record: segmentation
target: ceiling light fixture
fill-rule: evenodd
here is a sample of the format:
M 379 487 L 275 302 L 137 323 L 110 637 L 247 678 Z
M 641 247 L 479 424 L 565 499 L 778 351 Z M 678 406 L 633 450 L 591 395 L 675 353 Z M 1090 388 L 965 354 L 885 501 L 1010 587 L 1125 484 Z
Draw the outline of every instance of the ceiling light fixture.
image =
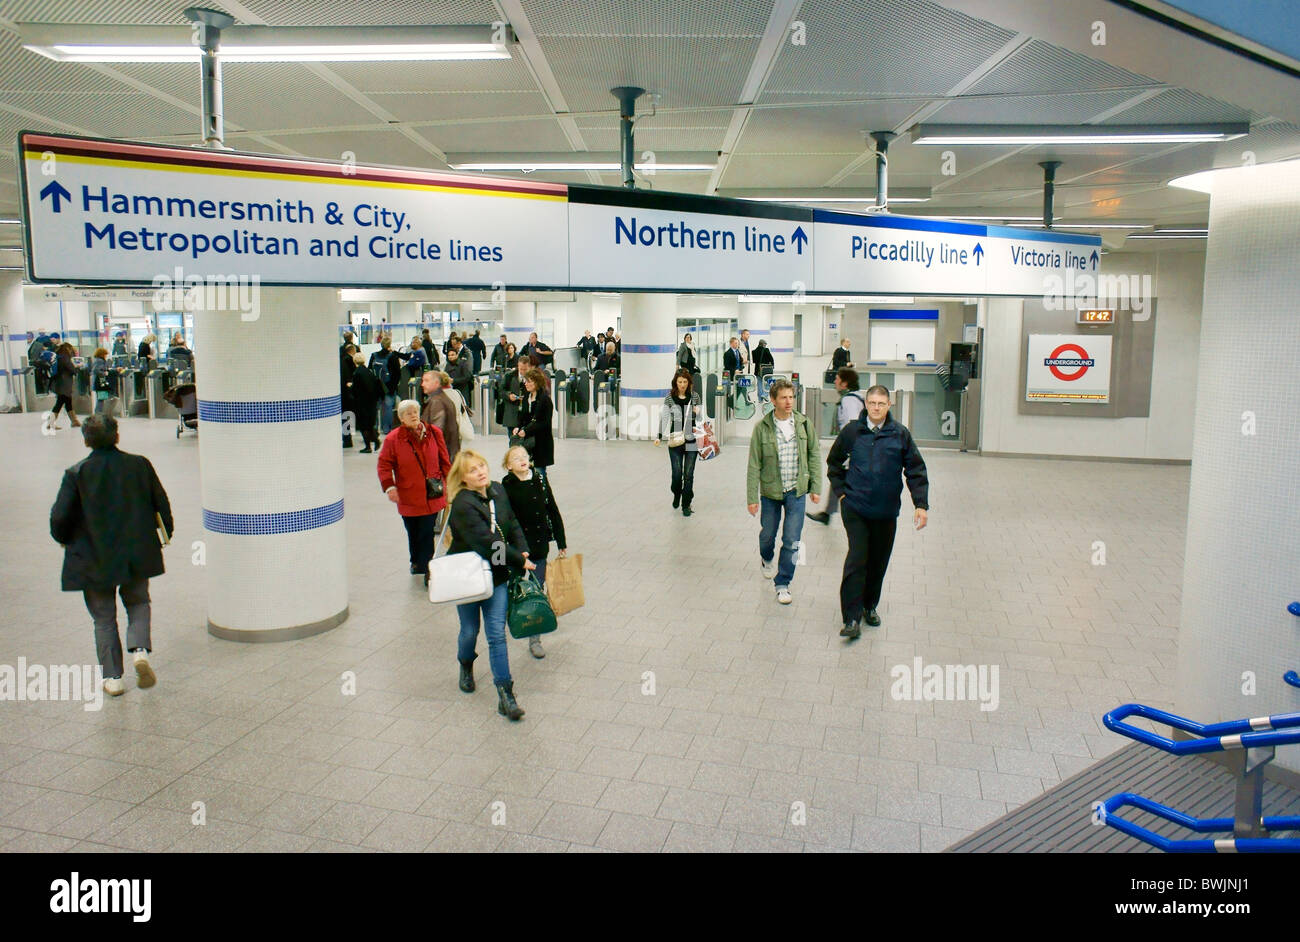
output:
M 875 203 L 877 198 L 874 189 L 852 188 L 837 189 L 833 188 L 732 188 L 716 190 L 716 196 L 762 202 L 804 203 Z M 889 203 L 922 203 L 931 200 L 931 188 L 889 188 Z
M 971 145 L 1068 145 L 1190 143 L 1227 141 L 1242 137 L 1250 132 L 1249 122 L 1173 125 L 957 125 L 917 124 L 910 129 L 913 144 L 944 146 Z
M 507 24 L 479 26 L 360 26 L 326 27 L 229 26 L 221 30 L 219 56 L 225 62 L 285 61 L 292 62 L 425 61 L 511 58 L 509 45 L 517 40 Z M 57 61 L 88 62 L 199 62 L 203 51 L 189 27 L 58 24 L 29 23 L 18 25 L 24 48 Z
M 502 172 L 511 171 L 527 173 L 538 172 L 621 171 L 621 163 L 618 154 L 603 152 L 548 153 L 499 152 L 495 153 L 451 153 L 447 155 L 448 163 L 453 170 L 462 171 Z M 711 172 L 716 166 L 717 152 L 673 152 L 656 154 L 654 160 L 635 163 L 635 170 L 644 174 L 663 172 Z

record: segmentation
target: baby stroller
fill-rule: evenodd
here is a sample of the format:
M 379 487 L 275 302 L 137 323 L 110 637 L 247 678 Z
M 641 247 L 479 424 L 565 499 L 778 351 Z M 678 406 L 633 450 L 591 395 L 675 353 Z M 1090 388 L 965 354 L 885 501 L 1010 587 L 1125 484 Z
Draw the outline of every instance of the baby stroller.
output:
M 170 388 L 164 392 L 163 396 L 165 400 L 176 408 L 179 414 L 176 436 L 179 440 L 182 433 L 188 429 L 198 432 L 197 397 L 195 384 L 191 382 L 179 384 Z

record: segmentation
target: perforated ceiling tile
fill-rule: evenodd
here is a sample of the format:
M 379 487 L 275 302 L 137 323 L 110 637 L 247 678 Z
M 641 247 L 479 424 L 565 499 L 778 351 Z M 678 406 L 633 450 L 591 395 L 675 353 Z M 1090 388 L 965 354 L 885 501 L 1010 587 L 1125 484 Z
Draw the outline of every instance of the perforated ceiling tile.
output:
M 364 93 L 439 91 L 500 91 L 537 90 L 537 84 L 522 57 L 517 55 L 508 60 L 490 60 L 407 63 L 382 62 L 370 63 L 330 63 L 330 68 L 336 74 Z
M 27 93 L 11 93 L 5 97 L 11 105 L 38 112 L 55 121 L 81 128 L 91 136 L 152 139 L 160 134 L 177 134 L 194 133 L 196 140 L 202 124 L 199 118 L 166 102 L 142 93 L 119 92 L 111 95 L 51 95 Z M 30 126 L 31 130 L 56 130 L 57 125 L 45 128 Z
M 684 128 L 668 125 L 638 126 L 635 133 L 634 144 L 638 154 L 648 149 L 659 151 L 716 151 L 722 146 L 727 128 Z M 589 150 L 610 152 L 618 150 L 621 144 L 618 130 L 583 129 L 582 136 Z
M 1013 96 L 1002 98 L 976 98 L 950 101 L 928 120 L 934 123 L 973 124 L 1075 124 L 1086 123 L 1103 113 L 1134 98 L 1135 92 L 1107 92 L 1072 95 Z
M 446 152 L 467 153 L 504 151 L 549 152 L 570 153 L 572 149 L 554 116 L 547 116 L 527 121 L 471 123 L 431 126 L 419 129 L 424 136 Z
M 973 86 L 970 92 L 1031 92 L 1055 90 L 1077 90 L 1137 85 L 1142 86 L 1159 85 L 1155 80 L 1055 46 L 1033 39 Z
M 307 156 L 339 161 L 344 151 L 353 151 L 359 164 L 378 164 L 404 167 L 445 169 L 445 165 L 430 153 L 396 131 L 386 130 L 287 135 L 272 139 Z M 240 149 L 265 150 L 261 145 L 255 144 L 247 148 L 237 145 Z
M 390 94 L 373 92 L 368 95 L 375 103 L 401 121 L 419 122 L 424 121 L 445 121 L 513 115 L 551 115 L 544 95 L 537 91 L 511 91 L 489 92 L 478 91 L 466 93 L 436 92 Z
M 1182 89 L 1169 89 L 1109 118 L 1107 123 L 1141 124 L 1150 123 L 1163 123 L 1225 122 L 1258 120 L 1263 116 L 1240 107 Z
M 618 103 L 608 90 L 619 85 L 635 85 L 660 94 L 663 107 L 733 105 L 738 99 L 757 50 L 758 39 L 710 36 L 686 38 L 662 37 L 631 37 L 615 42 L 602 38 L 551 37 L 541 37 L 540 42 L 571 111 L 598 111 L 618 113 Z
M 748 118 L 735 152 L 753 154 L 787 152 L 793 147 L 807 153 L 847 153 L 855 156 L 868 148 L 870 143 L 863 132 L 869 130 L 891 129 L 915 110 L 916 104 L 904 102 L 870 102 L 862 103 L 755 109 Z
M 948 91 L 1015 35 L 1009 31 L 922 0 L 903 0 L 891 3 L 832 0 L 809 0 L 801 6 L 797 18 L 806 24 L 805 45 L 783 44 L 780 56 L 768 79 L 762 101 L 777 100 L 784 94 L 817 94 L 840 97 L 912 93 L 939 95 Z
M 726 188 L 792 187 L 801 186 L 821 186 L 852 158 L 841 155 L 819 155 L 792 153 L 783 155 L 731 155 L 720 185 Z
M 637 188 L 666 193 L 704 194 L 711 174 L 703 173 L 663 173 L 653 176 L 637 175 Z M 601 185 L 616 187 L 621 187 L 621 174 L 617 172 L 603 173 L 598 174 Z M 574 180 L 573 183 L 586 183 L 586 180 Z
M 12 22 L 163 25 L 179 25 L 187 22 L 183 14 L 186 4 L 167 0 L 6 0 L 0 7 L 0 15 Z M 206 4 L 219 8 L 221 4 Z
M 731 108 L 724 108 L 682 111 L 661 108 L 653 115 L 651 106 L 642 99 L 638 101 L 637 127 L 668 126 L 683 128 L 725 128 L 729 126 L 733 112 Z M 574 117 L 575 124 L 581 129 L 618 130 L 619 118 L 616 110 L 606 114 L 582 114 Z
M 499 19 L 500 15 L 491 0 L 385 0 L 381 2 L 359 3 L 354 0 L 242 0 L 242 6 L 270 25 L 444 25 L 487 24 Z
M 344 126 L 375 123 L 379 119 L 369 110 L 358 104 L 301 64 L 293 63 L 227 63 L 222 70 L 226 117 L 247 129 L 254 130 L 266 129 Z M 275 101 L 275 107 L 267 107 L 269 101 Z
M 714 37 L 726 36 L 749 37 L 762 36 L 772 9 L 772 0 L 692 0 L 688 3 L 650 2 L 643 0 L 522 0 L 522 6 L 535 33 L 540 36 L 685 36 Z

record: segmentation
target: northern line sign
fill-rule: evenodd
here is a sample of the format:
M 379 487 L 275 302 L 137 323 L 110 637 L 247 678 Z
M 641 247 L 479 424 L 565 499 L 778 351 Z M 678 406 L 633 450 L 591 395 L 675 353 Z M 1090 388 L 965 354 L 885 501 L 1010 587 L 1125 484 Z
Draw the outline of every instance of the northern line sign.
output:
M 1041 295 L 1051 285 L 1044 278 L 1098 271 L 1097 237 L 982 226 L 891 215 L 860 215 L 705 196 L 560 184 L 27 132 L 19 134 L 20 179 L 28 280 L 39 283 L 151 285 L 181 269 L 186 276 L 256 278 L 264 285 L 707 292 L 769 294 Z

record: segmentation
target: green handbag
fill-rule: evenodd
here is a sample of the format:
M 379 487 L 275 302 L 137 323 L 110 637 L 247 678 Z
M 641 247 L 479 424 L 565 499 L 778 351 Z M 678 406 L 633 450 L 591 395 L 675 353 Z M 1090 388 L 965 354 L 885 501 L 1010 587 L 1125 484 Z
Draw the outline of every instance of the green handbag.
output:
M 557 629 L 557 620 L 543 587 L 531 573 L 526 573 L 521 577 L 511 577 L 508 584 L 508 610 L 507 621 L 510 633 L 516 639 L 527 638 L 551 632 Z

